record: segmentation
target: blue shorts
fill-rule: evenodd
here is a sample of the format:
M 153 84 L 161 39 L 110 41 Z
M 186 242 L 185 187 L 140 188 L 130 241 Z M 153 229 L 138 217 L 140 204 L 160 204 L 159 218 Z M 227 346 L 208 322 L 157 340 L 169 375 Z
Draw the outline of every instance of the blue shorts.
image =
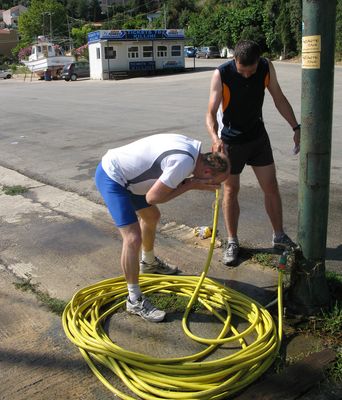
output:
M 117 227 L 120 227 L 132 224 L 138 221 L 136 211 L 145 208 L 152 206 L 147 203 L 145 195 L 136 195 L 132 193 L 124 187 L 110 178 L 108 176 L 102 167 L 102 163 L 100 163 L 96 169 L 95 180 L 97 188 L 101 194 Z

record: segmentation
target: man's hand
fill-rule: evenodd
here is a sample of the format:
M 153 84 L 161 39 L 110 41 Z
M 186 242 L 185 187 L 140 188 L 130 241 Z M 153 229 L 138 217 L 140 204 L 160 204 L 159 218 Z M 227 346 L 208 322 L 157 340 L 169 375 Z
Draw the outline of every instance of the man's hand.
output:
M 297 130 L 296 130 L 293 137 L 294 145 L 293 153 L 296 154 L 298 154 L 300 150 L 300 129 L 299 129 Z
M 217 139 L 213 142 L 212 147 L 212 152 L 220 152 L 224 153 L 224 145 L 223 141 L 219 138 L 217 136 Z
M 190 190 L 196 189 L 197 190 L 203 190 L 214 191 L 220 188 L 220 184 L 213 178 L 207 178 L 202 179 L 198 178 L 187 178 L 175 189 L 170 188 L 158 180 L 155 183 L 147 193 L 146 198 L 147 202 L 152 205 L 164 203 Z
M 201 190 L 214 191 L 220 188 L 220 183 L 219 183 L 214 179 L 216 178 L 186 178 L 183 183 L 183 184 L 187 186 L 189 190 Z

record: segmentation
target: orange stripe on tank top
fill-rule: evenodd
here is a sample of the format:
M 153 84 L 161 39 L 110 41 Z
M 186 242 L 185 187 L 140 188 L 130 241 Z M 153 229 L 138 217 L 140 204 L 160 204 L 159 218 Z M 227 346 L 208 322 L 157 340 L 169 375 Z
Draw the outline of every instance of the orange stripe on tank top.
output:
M 270 80 L 270 75 L 268 72 L 267 75 L 265 77 L 264 83 L 264 87 L 268 87 Z
M 229 87 L 225 84 L 223 82 L 222 104 L 222 111 L 224 112 L 228 107 L 230 100 L 230 91 Z

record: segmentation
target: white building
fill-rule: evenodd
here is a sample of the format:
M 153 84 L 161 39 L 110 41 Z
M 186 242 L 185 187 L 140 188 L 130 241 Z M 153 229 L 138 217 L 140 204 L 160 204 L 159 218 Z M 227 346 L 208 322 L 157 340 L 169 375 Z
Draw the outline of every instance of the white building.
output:
M 184 69 L 185 65 L 184 56 L 184 31 L 176 29 L 161 29 L 157 30 L 101 30 L 88 33 L 88 41 L 90 72 L 91 79 L 111 79 L 114 74 L 118 72 L 137 73 L 146 73 L 161 70 L 174 70 Z

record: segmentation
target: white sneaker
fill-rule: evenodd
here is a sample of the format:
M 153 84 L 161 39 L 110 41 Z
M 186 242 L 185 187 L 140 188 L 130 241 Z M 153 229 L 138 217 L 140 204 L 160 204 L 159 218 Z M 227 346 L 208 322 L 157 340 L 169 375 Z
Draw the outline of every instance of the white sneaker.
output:
M 166 312 L 158 309 L 152 305 L 146 297 L 142 295 L 135 303 L 132 303 L 128 296 L 126 303 L 126 309 L 128 313 L 135 314 L 140 316 L 144 319 L 150 322 L 159 322 L 163 320 L 166 314 Z
M 240 248 L 238 243 L 234 242 L 229 242 L 231 243 L 227 243 L 226 247 L 223 252 L 223 254 L 222 261 L 224 265 L 236 265 L 238 260 L 238 256 Z
M 178 272 L 178 268 L 176 266 L 172 266 L 166 263 L 157 257 L 155 257 L 155 259 L 153 263 L 149 264 L 143 261 L 140 261 L 140 272 L 143 273 L 170 275 L 176 274 Z

